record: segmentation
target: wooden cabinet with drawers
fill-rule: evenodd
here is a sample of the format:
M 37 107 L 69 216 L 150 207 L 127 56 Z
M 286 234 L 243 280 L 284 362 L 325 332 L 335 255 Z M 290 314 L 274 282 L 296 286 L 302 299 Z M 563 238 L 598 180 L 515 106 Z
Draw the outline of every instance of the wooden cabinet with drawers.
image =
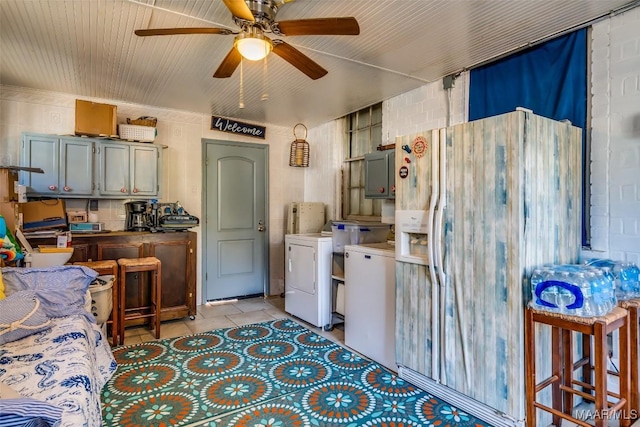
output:
M 161 317 L 163 321 L 189 316 L 193 319 L 196 314 L 196 232 L 181 232 L 160 233 L 140 232 L 126 232 L 125 231 L 87 235 L 73 233 L 72 244 L 75 249 L 72 257 L 68 262 L 90 261 L 153 256 L 162 262 L 162 304 Z M 125 287 L 127 308 L 148 304 L 149 297 L 146 274 L 130 273 L 127 277 L 127 282 Z M 55 244 L 54 239 L 30 239 L 31 245 L 46 244 Z M 128 326 L 143 323 L 145 318 L 127 322 Z

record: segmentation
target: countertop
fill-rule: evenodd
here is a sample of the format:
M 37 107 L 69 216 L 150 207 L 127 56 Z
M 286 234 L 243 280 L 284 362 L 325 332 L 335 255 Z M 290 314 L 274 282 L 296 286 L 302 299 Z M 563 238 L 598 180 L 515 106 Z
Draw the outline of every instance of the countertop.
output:
M 144 236 L 153 235 L 176 234 L 182 233 L 182 231 L 166 232 L 137 231 L 130 231 L 119 230 L 115 231 L 82 233 L 75 232 L 71 232 L 72 236 L 72 241 L 74 238 L 97 237 L 119 237 Z M 30 240 L 35 239 L 46 239 L 55 238 L 55 235 L 30 235 L 26 237 Z
M 379 243 L 371 243 L 355 245 L 345 245 L 345 252 L 351 250 L 361 250 L 363 249 L 370 253 L 375 254 L 389 256 L 395 256 L 395 245 L 387 242 L 383 242 Z

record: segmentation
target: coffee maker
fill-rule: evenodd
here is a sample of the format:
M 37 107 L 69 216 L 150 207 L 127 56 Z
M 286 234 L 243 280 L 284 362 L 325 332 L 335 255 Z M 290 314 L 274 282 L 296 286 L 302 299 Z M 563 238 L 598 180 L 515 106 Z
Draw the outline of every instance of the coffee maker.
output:
M 126 218 L 126 231 L 149 231 L 150 229 L 148 209 L 148 205 L 147 201 L 133 201 L 125 203 L 127 217 Z

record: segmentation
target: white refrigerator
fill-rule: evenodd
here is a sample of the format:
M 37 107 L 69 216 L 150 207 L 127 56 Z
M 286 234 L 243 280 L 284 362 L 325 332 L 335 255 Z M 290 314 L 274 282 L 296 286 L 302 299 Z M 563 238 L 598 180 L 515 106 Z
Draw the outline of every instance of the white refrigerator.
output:
M 528 279 L 534 267 L 549 263 L 577 263 L 580 246 L 581 182 L 581 130 L 566 123 L 547 119 L 528 112 L 517 111 L 485 119 L 396 138 L 396 324 L 396 354 L 400 376 L 469 413 L 495 426 L 523 426 L 525 415 L 524 309 L 529 298 Z

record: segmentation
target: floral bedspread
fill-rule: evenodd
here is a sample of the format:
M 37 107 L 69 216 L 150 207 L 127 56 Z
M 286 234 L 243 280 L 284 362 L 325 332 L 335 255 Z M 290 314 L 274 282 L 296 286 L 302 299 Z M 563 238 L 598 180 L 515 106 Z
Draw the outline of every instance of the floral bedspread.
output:
M 53 327 L 16 341 L 5 344 L 0 347 L 0 380 L 23 396 L 41 400 L 62 408 L 63 412 L 60 427 L 81 426 L 93 427 L 102 425 L 100 399 L 101 389 L 115 371 L 117 366 L 109 345 L 98 326 L 88 321 L 84 316 L 76 315 L 52 319 Z

